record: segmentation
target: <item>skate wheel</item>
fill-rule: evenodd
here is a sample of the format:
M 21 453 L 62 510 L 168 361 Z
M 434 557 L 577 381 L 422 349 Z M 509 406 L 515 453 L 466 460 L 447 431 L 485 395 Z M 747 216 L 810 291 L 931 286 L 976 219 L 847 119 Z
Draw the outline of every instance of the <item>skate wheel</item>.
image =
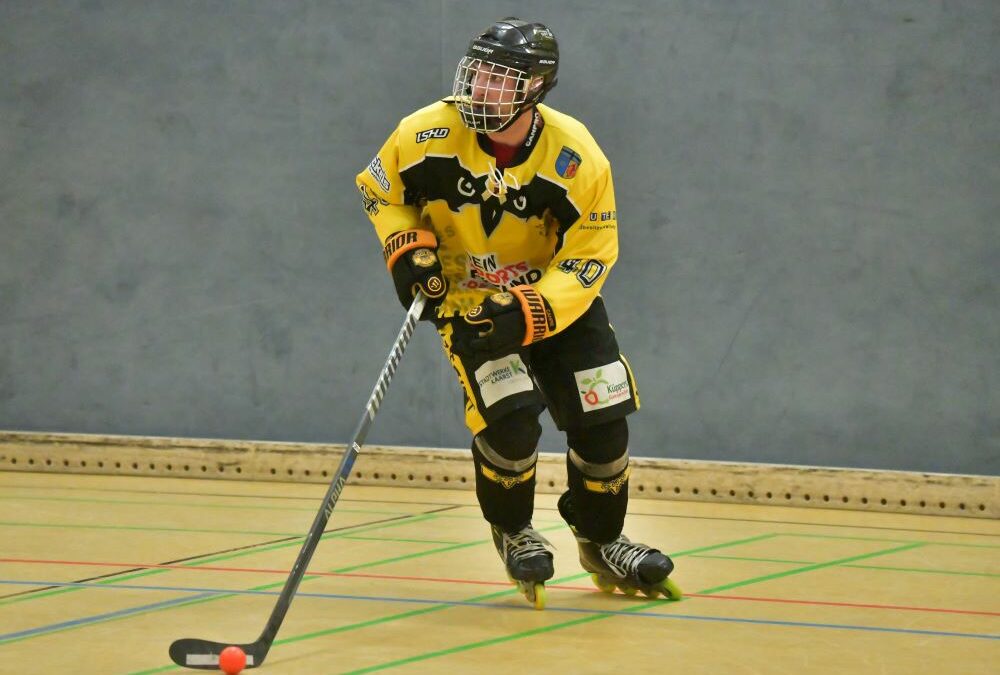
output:
M 629 586 L 618 586 L 626 596 L 633 597 L 637 594 L 638 590 L 637 588 Z
M 591 576 L 591 580 L 598 589 L 606 593 L 613 594 L 617 588 L 615 582 L 597 573 L 593 573 Z
M 532 603 L 536 610 L 541 610 L 545 608 L 546 600 L 546 592 L 543 582 L 517 582 L 517 587 L 527 600 Z
M 682 599 L 683 594 L 679 586 L 670 579 L 668 578 L 661 583 L 660 592 L 669 600 L 677 601 Z
M 547 598 L 544 584 L 540 583 L 536 583 L 533 588 L 533 605 L 535 610 L 544 610 Z
M 649 587 L 645 587 L 641 589 L 646 598 L 655 599 L 661 594 L 666 600 L 675 601 L 680 600 L 683 595 L 681 589 L 671 580 L 668 578 L 655 585 Z

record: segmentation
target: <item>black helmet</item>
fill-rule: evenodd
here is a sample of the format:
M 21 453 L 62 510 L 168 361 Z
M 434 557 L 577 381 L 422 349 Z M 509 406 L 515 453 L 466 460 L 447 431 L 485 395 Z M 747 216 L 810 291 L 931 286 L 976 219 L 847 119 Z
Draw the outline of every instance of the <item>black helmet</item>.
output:
M 513 17 L 508 17 L 493 24 L 470 42 L 466 55 L 461 61 L 456 72 L 453 94 L 464 122 L 468 127 L 481 132 L 500 131 L 512 124 L 523 110 L 543 100 L 545 95 L 557 82 L 558 58 L 558 44 L 552 32 L 543 24 L 526 22 Z M 492 79 L 501 81 L 491 87 L 476 83 L 476 75 L 485 71 Z M 506 94 L 498 103 L 491 101 L 491 107 L 484 104 L 488 91 L 494 98 Z

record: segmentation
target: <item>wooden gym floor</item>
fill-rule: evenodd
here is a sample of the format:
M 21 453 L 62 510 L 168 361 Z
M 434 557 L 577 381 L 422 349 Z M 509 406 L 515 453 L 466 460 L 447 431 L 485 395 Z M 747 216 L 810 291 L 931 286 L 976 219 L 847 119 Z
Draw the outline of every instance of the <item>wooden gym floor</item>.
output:
M 534 525 L 556 545 L 556 577 L 548 586 L 548 609 L 537 612 L 507 583 L 471 491 L 347 486 L 261 673 L 642 673 L 1000 673 L 1000 524 L 997 520 L 632 499 L 625 533 L 670 552 L 678 565 L 673 577 L 688 595 L 679 603 L 598 593 L 579 566 L 572 537 L 555 512 L 555 495 L 537 495 Z M 184 671 L 170 663 L 166 648 L 177 637 L 197 637 L 229 642 L 252 641 L 260 632 L 325 491 L 324 485 L 0 472 L 0 673 L 134 675 Z

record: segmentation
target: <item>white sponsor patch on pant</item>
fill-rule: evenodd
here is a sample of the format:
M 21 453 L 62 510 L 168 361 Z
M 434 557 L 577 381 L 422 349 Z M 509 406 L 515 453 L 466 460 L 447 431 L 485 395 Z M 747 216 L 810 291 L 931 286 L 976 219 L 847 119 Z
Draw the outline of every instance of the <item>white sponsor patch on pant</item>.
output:
M 533 383 L 528 374 L 526 366 L 518 354 L 514 354 L 494 361 L 488 361 L 478 368 L 474 373 L 484 405 L 488 407 L 497 401 L 511 395 L 533 389 Z
M 625 366 L 621 361 L 616 361 L 609 364 L 592 369 L 580 371 L 574 373 L 584 412 L 605 408 L 624 402 L 632 398 L 632 394 Z

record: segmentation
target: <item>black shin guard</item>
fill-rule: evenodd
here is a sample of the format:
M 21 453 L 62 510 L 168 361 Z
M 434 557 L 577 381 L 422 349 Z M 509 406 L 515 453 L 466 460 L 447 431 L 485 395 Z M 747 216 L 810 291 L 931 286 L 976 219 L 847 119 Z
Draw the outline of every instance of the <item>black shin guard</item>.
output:
M 581 536 L 598 543 L 611 542 L 621 534 L 628 503 L 628 431 L 626 419 L 622 418 L 601 425 L 568 431 L 566 436 L 570 446 L 567 456 L 569 500 L 559 500 L 569 513 L 563 513 Z
M 534 406 L 518 409 L 491 424 L 473 439 L 472 449 L 476 472 L 476 490 L 479 503 L 486 520 L 508 532 L 515 532 L 531 521 L 535 486 L 535 469 L 537 458 L 537 444 L 542 432 L 538 419 L 540 409 Z

